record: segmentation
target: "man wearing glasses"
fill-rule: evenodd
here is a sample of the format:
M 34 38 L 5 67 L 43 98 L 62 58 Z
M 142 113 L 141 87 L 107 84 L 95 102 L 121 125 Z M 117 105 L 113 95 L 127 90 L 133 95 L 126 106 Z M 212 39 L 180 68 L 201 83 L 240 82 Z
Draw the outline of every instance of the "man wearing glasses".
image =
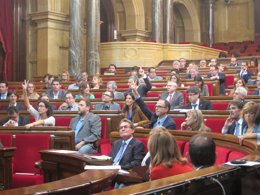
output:
M 7 113 L 8 111 L 8 117 L 4 118 L 0 123 L 0 126 L 6 126 L 10 127 L 19 126 L 23 126 L 27 124 L 29 124 L 29 119 L 27 117 L 20 115 L 19 116 L 19 112 L 17 108 L 13 106 L 14 107 L 9 107 Z
M 94 109 L 97 110 L 121 110 L 120 105 L 118 103 L 114 102 L 113 103 L 114 97 L 114 96 L 113 92 L 109 91 L 105 91 L 102 95 L 102 99 L 103 103 L 97 104 L 95 105 Z
M 109 156 L 112 157 L 113 163 L 113 165 L 120 165 L 122 169 L 128 170 L 141 165 L 142 160 L 145 154 L 144 149 L 144 144 L 138 140 L 133 137 L 134 132 L 135 132 L 133 123 L 127 119 L 125 118 L 120 121 L 119 130 L 119 132 L 121 139 L 114 142 L 112 149 Z
M 149 128 L 153 128 L 157 126 L 163 126 L 167 129 L 175 130 L 176 128 L 176 124 L 175 122 L 168 114 L 169 111 L 171 106 L 169 102 L 167 100 L 161 99 L 158 100 L 155 106 L 155 112 L 152 112 L 145 103 L 138 93 L 136 85 L 133 84 L 131 87 L 132 90 L 136 99 L 136 102 L 142 111 L 150 121 Z
M 189 101 L 189 103 L 184 107 L 185 109 L 202 110 L 211 110 L 212 108 L 211 104 L 209 100 L 201 99 L 200 96 L 200 89 L 196 86 L 192 86 L 187 89 L 187 93 Z

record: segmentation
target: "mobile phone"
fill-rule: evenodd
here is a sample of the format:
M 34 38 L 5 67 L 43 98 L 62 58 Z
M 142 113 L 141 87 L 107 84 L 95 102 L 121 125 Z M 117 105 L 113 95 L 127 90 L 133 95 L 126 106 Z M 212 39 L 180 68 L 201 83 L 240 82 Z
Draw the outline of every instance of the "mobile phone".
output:
M 231 163 L 232 164 L 244 164 L 248 161 L 245 159 L 234 159 L 236 160 L 232 160 Z

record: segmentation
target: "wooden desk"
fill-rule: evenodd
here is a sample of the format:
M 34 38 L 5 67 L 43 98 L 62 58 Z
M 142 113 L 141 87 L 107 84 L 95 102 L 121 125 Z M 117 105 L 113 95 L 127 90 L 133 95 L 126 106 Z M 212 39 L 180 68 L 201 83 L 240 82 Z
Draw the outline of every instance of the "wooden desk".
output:
M 12 159 L 14 152 L 16 149 L 15 147 L 11 147 L 9 148 L 1 148 L 0 151 L 0 190 L 4 190 L 10 188 L 12 184 Z

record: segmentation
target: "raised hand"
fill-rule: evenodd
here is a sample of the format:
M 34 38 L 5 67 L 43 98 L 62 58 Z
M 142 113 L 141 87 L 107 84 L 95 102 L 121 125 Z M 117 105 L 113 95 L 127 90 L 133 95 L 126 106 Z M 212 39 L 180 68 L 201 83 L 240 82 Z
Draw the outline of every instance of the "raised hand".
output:
M 22 85 L 23 90 L 26 91 L 29 83 L 29 80 L 24 80 L 24 83 Z

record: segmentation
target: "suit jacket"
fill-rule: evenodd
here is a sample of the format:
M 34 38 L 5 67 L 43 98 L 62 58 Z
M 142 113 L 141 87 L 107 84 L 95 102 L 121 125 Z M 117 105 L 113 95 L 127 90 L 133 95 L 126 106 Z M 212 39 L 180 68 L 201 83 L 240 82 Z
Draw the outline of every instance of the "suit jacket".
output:
M 65 96 L 66 94 L 68 92 L 62 89 L 59 91 L 58 98 L 59 99 L 65 99 Z M 53 90 L 49 90 L 47 93 L 49 97 L 49 98 L 53 99 L 54 97 L 54 95 Z
M 201 99 L 200 98 L 199 105 L 199 110 L 212 110 L 211 102 L 209 100 Z M 183 108 L 188 109 L 192 109 L 191 103 L 189 103 Z
M 105 106 L 109 106 L 109 109 L 107 110 L 121 110 L 120 105 L 118 103 L 114 102 L 111 103 L 106 105 L 105 103 L 96 104 L 94 107 L 94 110 L 106 110 L 104 108 Z
M 23 104 L 19 103 L 16 103 L 16 106 L 14 107 L 16 107 L 18 111 L 25 110 L 26 110 L 26 108 Z M 9 109 L 9 105 L 8 104 L 5 108 L 5 110 L 8 110 Z
M 83 124 L 83 125 L 78 132 L 76 136 L 77 136 L 78 143 L 79 142 L 84 140 L 85 142 L 92 143 L 100 139 L 101 135 L 101 120 L 99 116 L 89 112 L 85 117 Z M 81 117 L 79 115 L 75 117 L 71 120 L 70 126 L 74 131 L 76 128 L 77 124 Z
M 179 109 L 183 107 L 184 103 L 184 98 L 182 93 L 177 91 L 176 91 L 172 97 L 172 102 L 170 102 L 171 106 L 171 110 L 175 109 Z M 169 93 L 167 92 L 163 92 L 165 93 L 162 93 L 160 97 L 161 99 L 165 99 L 166 100 L 169 95 Z
M 146 97 L 147 93 L 152 87 L 152 85 L 148 78 L 149 77 L 143 79 L 145 83 L 145 84 L 140 85 L 137 89 L 138 92 L 141 97 Z M 132 89 L 128 89 L 125 93 L 125 94 L 130 93 L 132 93 Z
M 137 99 L 136 98 L 136 103 L 138 104 L 140 108 L 146 116 L 150 121 L 149 127 L 152 128 L 153 128 L 153 125 L 157 122 L 158 116 L 156 116 L 156 113 L 152 112 L 147 106 L 144 102 L 142 98 L 141 97 Z M 167 116 L 167 117 L 163 124 L 161 125 L 163 126 L 167 129 L 175 130 L 176 128 L 176 124 L 175 122 L 171 117 Z
M 251 78 L 252 74 L 252 73 L 247 70 L 246 72 L 241 75 L 241 71 L 243 70 L 239 70 L 238 69 L 237 74 L 239 74 L 240 78 L 244 80 L 245 83 L 248 83 L 248 80 Z
M 114 94 L 114 99 L 124 99 L 125 97 L 123 93 L 121 92 L 115 91 Z
M 119 163 L 120 166 L 121 164 L 122 169 L 127 169 L 125 170 L 131 169 L 134 167 L 142 165 L 141 164 L 142 160 L 145 155 L 144 148 L 144 144 L 134 138 L 132 138 L 132 139 L 125 150 L 124 154 Z M 112 149 L 109 156 L 114 160 L 121 146 L 122 142 L 122 140 L 118 140 L 113 143 Z
M 225 74 L 223 73 L 218 73 L 220 89 L 220 95 L 225 95 Z M 208 79 L 209 78 L 213 76 L 210 74 L 207 75 Z
M 18 124 L 18 126 L 23 126 L 30 123 L 29 118 L 25 116 L 19 115 Z M 9 117 L 7 117 L 1 120 L 3 121 L 0 122 L 0 126 L 2 126 L 7 122 L 9 121 Z
M 260 89 L 256 89 L 258 90 L 253 91 L 251 95 L 259 95 L 259 91 Z
M 229 127 L 227 132 L 226 133 L 226 134 L 230 134 L 234 135 L 236 125 L 236 121 L 234 121 L 230 127 Z M 243 121 L 242 126 L 242 130 L 243 132 L 243 128 L 244 130 L 247 125 L 245 121 Z

